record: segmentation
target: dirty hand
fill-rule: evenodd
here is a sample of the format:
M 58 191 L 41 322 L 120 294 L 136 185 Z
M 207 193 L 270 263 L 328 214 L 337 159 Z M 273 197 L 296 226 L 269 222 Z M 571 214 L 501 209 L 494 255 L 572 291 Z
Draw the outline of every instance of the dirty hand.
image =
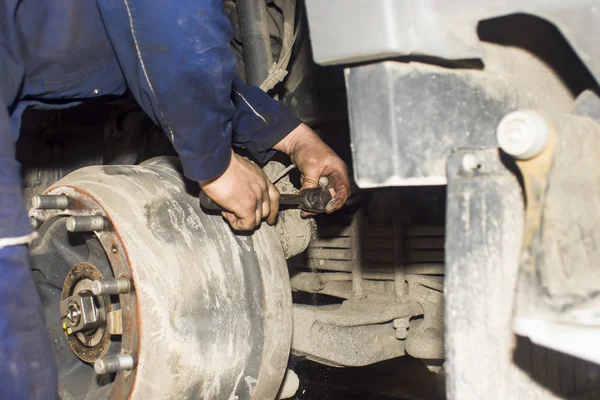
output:
M 319 187 L 319 178 L 328 177 L 328 185 L 332 193 L 333 198 L 326 207 L 326 212 L 331 213 L 341 208 L 350 195 L 350 186 L 346 164 L 341 160 L 329 146 L 325 144 L 311 128 L 302 123 L 273 148 L 289 155 L 302 174 L 302 189 Z M 315 215 L 303 212 L 303 216 Z
M 267 218 L 267 223 L 273 225 L 278 215 L 280 193 L 259 167 L 247 159 L 232 152 L 230 164 L 223 174 L 214 179 L 198 182 L 205 194 L 223 209 L 222 215 L 229 223 L 234 230 L 247 231 L 252 230 L 260 224 L 263 218 Z

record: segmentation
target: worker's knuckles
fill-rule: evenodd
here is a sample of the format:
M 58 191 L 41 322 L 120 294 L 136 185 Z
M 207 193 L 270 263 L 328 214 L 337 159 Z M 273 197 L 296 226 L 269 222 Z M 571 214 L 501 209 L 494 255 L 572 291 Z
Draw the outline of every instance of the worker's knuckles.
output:
M 242 219 L 251 217 L 255 215 L 256 211 L 262 205 L 262 200 L 251 194 L 247 194 L 239 196 L 233 202 L 230 209 L 235 213 L 237 217 Z
M 271 208 L 275 207 L 279 207 L 279 202 L 281 199 L 281 195 L 277 189 L 273 190 L 269 193 L 269 200 L 271 203 Z
M 244 218 L 238 219 L 235 224 L 234 229 L 242 231 L 246 231 L 253 230 L 257 225 L 257 223 L 256 216 L 254 215 Z
M 262 213 L 261 217 L 264 218 L 268 217 L 270 215 L 271 211 L 271 205 L 269 201 L 265 201 L 262 206 Z

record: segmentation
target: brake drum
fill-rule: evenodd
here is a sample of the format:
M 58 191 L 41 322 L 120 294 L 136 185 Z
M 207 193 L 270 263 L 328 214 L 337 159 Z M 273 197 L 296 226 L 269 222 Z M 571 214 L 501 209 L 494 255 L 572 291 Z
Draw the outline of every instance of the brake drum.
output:
M 235 235 L 220 215 L 208 215 L 198 206 L 198 184 L 184 180 L 176 159 L 157 158 L 138 166 L 92 166 L 75 171 L 48 189 L 44 195 L 67 196 L 68 203 L 65 209 L 33 208 L 29 215 L 41 224 L 40 237 L 32 245 L 33 270 L 42 271 L 37 281 L 55 289 L 43 293 L 48 326 L 56 346 L 59 375 L 59 395 L 65 399 L 101 398 L 122 399 L 275 399 L 286 369 L 291 341 L 291 292 L 285 258 L 275 230 L 264 224 L 252 234 Z M 83 288 L 80 293 L 88 295 L 91 282 L 99 277 L 108 278 L 121 277 L 130 279 L 131 289 L 117 295 L 94 297 L 97 329 L 104 328 L 101 335 L 89 328 L 81 334 L 72 333 L 56 304 L 74 294 L 73 288 Z M 102 377 L 94 374 L 93 365 L 97 359 L 121 354 L 130 357 L 134 365 Z M 86 237 L 82 241 L 73 239 L 77 232 L 67 232 L 69 216 L 101 216 L 105 226 L 90 232 L 78 232 Z M 48 265 L 49 252 L 65 252 L 61 260 L 63 273 Z M 79 364 L 61 368 L 61 356 L 66 351 L 74 352 Z M 68 247 L 75 243 L 86 243 L 88 248 L 85 257 Z M 62 289 L 42 281 L 52 275 L 51 268 Z M 79 368 L 77 379 L 92 382 L 77 386 L 73 384 L 75 366 Z M 106 337 L 105 331 L 111 332 L 109 343 L 83 338 Z M 64 243 L 49 246 L 51 241 Z M 100 243 L 93 252 L 94 242 Z

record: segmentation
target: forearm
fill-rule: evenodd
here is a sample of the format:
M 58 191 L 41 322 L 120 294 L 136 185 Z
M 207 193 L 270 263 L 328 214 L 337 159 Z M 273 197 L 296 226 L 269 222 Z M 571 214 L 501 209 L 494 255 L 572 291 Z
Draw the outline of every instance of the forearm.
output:
M 233 141 L 236 146 L 247 148 L 258 162 L 264 163 L 274 154 L 275 146 L 300 125 L 301 121 L 297 118 L 279 102 L 272 98 L 257 87 L 247 86 L 238 78 L 234 80 L 232 96 L 233 102 L 236 107 L 232 122 L 233 128 Z

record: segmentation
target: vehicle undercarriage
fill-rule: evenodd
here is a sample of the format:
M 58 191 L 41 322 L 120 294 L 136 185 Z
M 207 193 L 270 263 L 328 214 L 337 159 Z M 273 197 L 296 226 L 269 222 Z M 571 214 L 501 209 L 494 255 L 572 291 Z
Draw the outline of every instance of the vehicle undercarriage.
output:
M 304 365 L 361 371 L 368 366 L 387 366 L 380 375 L 394 376 L 394 360 L 404 356 L 432 372 L 426 377 L 437 390 L 402 392 L 403 397 L 444 398 L 454 399 L 507 398 L 594 398 L 599 397 L 597 335 L 596 163 L 600 108 L 598 96 L 600 8 L 590 1 L 511 2 L 447 2 L 333 1 L 307 0 L 303 2 L 227 0 L 224 7 L 232 22 L 239 74 L 274 95 L 314 130 L 347 162 L 353 177 L 353 194 L 343 211 L 302 221 L 296 209 L 282 211 L 274 228 L 264 224 L 250 235 L 236 235 L 219 215 L 200 208 L 198 186 L 184 178 L 170 143 L 130 97 L 98 100 L 63 111 L 27 110 L 17 148 L 23 168 L 24 192 L 38 237 L 31 245 L 32 270 L 42 300 L 59 372 L 59 395 L 61 399 L 152 398 L 251 399 L 302 398 L 303 379 L 320 381 L 309 373 L 296 374 Z M 263 168 L 282 193 L 295 193 L 300 188 L 298 174 L 284 157 L 277 157 Z M 541 145 L 522 156 L 519 139 L 542 134 Z M 384 392 L 376 383 L 353 397 L 346 393 L 330 398 L 374 398 Z

